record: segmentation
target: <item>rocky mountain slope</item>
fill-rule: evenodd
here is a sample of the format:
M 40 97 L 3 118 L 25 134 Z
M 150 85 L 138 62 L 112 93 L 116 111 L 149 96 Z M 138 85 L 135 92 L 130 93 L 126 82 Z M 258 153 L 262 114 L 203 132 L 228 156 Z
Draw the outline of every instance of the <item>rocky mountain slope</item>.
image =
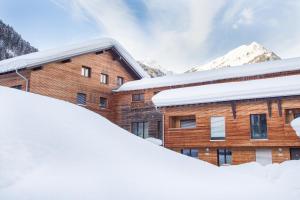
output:
M 30 43 L 22 39 L 21 35 L 16 32 L 11 26 L 4 24 L 0 19 L 0 60 L 7 59 L 13 57 L 38 51 L 38 50 L 30 45 Z
M 153 77 L 157 77 L 164 76 L 171 73 L 171 72 L 163 70 L 159 65 L 158 67 L 155 63 L 151 63 L 143 61 L 138 61 L 138 62 L 143 69 L 153 78 Z
M 230 51 L 226 54 L 206 64 L 199 66 L 195 67 L 188 71 L 187 72 L 201 71 L 205 70 L 218 69 L 220 68 L 234 66 L 247 64 L 263 62 L 272 60 L 276 60 L 281 59 L 280 57 L 260 44 L 256 42 L 252 42 L 251 44 L 247 45 L 243 45 L 237 48 Z

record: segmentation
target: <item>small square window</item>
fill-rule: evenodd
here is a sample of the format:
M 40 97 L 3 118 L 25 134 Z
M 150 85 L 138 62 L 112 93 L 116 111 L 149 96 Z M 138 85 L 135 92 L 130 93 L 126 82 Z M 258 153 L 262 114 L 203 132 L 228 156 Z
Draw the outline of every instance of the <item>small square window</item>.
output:
M 117 85 L 120 86 L 124 84 L 124 78 L 119 76 L 117 78 Z
M 107 74 L 101 73 L 100 76 L 100 83 L 104 84 L 108 84 L 109 82 L 109 78 Z
M 144 99 L 144 94 L 142 93 L 138 93 L 140 94 L 133 94 L 132 97 L 132 101 L 143 101 Z
M 85 77 L 91 77 L 91 68 L 84 66 L 82 66 L 82 68 L 81 75 Z
M 187 156 L 189 156 L 194 158 L 198 158 L 199 150 L 197 149 L 183 149 L 182 148 L 181 153 Z
M 107 98 L 101 97 L 100 97 L 100 108 L 107 108 L 107 103 L 108 105 L 107 101 L 108 103 Z
M 77 104 L 80 105 L 86 105 L 86 94 L 82 93 L 77 93 Z

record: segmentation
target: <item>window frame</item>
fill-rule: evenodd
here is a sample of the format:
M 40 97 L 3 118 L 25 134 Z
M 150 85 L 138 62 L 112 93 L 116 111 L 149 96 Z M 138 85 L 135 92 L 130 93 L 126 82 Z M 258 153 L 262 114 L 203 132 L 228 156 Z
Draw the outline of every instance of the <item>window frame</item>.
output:
M 223 148 L 219 148 L 221 149 L 217 149 L 217 156 L 218 166 L 225 166 L 232 165 L 232 151 L 231 149 Z M 223 156 L 224 156 L 224 162 L 222 165 L 220 162 L 220 157 Z M 224 152 L 224 154 L 219 153 L 221 152 L 222 149 Z
M 210 140 L 215 141 L 221 141 L 226 139 L 226 118 L 223 116 L 212 116 L 210 119 Z M 223 133 L 224 131 L 223 135 L 225 136 L 221 137 L 214 137 L 212 136 L 217 134 L 213 134 L 213 125 L 212 127 L 213 121 L 211 121 L 215 118 L 222 118 L 223 120 L 223 125 L 224 125 L 222 129 Z
M 122 86 L 124 83 L 124 77 L 118 76 L 117 77 L 117 86 Z M 118 81 L 121 80 L 121 83 Z
M 100 82 L 101 84 L 105 84 L 108 85 L 109 83 L 109 75 L 105 73 L 100 73 Z M 102 78 L 105 77 L 104 79 Z
M 108 99 L 105 97 L 100 97 L 99 100 L 99 105 L 100 109 L 106 109 L 108 106 Z M 104 107 L 101 100 L 102 100 L 106 101 L 105 102 L 105 104 Z
M 144 100 L 144 93 L 136 93 L 132 94 L 132 102 L 143 102 Z M 134 98 L 137 97 L 139 98 Z
M 190 157 L 199 159 L 199 149 L 195 148 L 183 148 L 185 149 L 181 149 L 181 154 L 185 155 Z M 197 152 L 193 157 L 193 152 L 191 151 L 196 151 Z M 186 152 L 188 153 L 185 153 Z
M 300 114 L 300 108 L 289 108 L 285 109 L 285 124 L 290 124 L 290 123 L 293 119 L 297 118 L 296 115 Z M 292 117 L 292 119 L 289 119 L 291 113 Z
M 86 106 L 87 104 L 87 94 L 82 92 L 79 92 L 77 93 L 76 104 L 82 106 Z M 80 98 L 79 100 L 79 97 L 81 94 L 83 98 L 84 96 L 84 104 L 79 102 Z
M 131 125 L 131 132 L 135 135 L 144 139 L 149 137 L 149 122 L 147 121 L 135 121 L 137 122 L 132 122 Z M 142 124 L 142 137 L 141 136 L 139 133 L 140 132 L 139 129 L 141 126 Z M 136 131 L 135 132 L 134 127 L 136 127 Z M 133 125 L 137 124 L 136 125 L 136 126 Z
M 268 139 L 268 130 L 267 115 L 266 113 L 261 113 L 259 114 L 250 114 L 250 132 L 251 130 L 250 138 L 254 140 L 263 140 Z M 254 125 L 252 123 L 252 116 L 259 116 L 259 120 L 260 122 L 258 122 L 261 127 L 261 115 L 262 116 L 266 117 L 265 118 L 265 134 L 259 137 L 256 137 L 254 133 Z M 260 129 L 264 128 L 262 127 L 258 128 Z M 261 132 L 260 134 L 262 134 Z
M 91 78 L 91 68 L 87 66 L 82 66 L 81 71 L 81 76 L 85 77 L 86 78 Z M 87 75 L 86 73 L 87 71 Z

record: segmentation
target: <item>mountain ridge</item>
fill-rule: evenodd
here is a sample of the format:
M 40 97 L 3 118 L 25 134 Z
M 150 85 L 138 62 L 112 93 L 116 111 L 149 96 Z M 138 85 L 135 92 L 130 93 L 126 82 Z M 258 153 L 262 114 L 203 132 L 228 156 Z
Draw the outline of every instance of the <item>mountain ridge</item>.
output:
M 246 45 L 242 45 L 228 52 L 224 55 L 217 58 L 203 65 L 198 66 L 194 67 L 187 71 L 185 72 L 192 72 L 208 70 L 214 69 L 218 69 L 226 67 L 235 66 L 239 65 L 250 64 L 268 61 L 281 59 L 280 57 L 273 52 L 266 48 L 262 45 L 256 42 L 252 42 L 251 44 Z

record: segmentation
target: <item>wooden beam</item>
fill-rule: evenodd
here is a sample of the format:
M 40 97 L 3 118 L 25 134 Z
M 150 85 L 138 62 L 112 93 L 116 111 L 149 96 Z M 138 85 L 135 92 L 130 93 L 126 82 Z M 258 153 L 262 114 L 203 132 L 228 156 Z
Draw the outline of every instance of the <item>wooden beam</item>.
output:
M 235 118 L 236 120 L 236 102 L 235 101 L 231 101 L 231 107 L 234 120 Z
M 282 99 L 280 98 L 277 99 L 278 110 L 279 116 L 282 117 Z
M 270 119 L 272 116 L 272 101 L 273 100 L 269 99 L 267 100 L 268 112 Z

